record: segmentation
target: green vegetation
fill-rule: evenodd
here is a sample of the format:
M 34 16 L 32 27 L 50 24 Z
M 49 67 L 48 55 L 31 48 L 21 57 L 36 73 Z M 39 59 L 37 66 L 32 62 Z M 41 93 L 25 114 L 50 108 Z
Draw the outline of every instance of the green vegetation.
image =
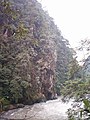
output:
M 66 81 L 63 85 L 62 94 L 65 96 L 63 97 L 73 98 L 73 97 L 77 100 L 84 97 L 85 94 L 89 94 L 89 90 L 90 82 L 89 81 L 85 82 L 81 80 L 68 80 L 70 81 Z
M 74 107 L 77 107 L 77 109 L 73 108 L 68 110 L 68 114 L 69 120 L 76 120 L 77 118 L 81 120 L 86 119 L 84 118 L 90 119 L 89 115 L 90 111 L 90 100 L 89 96 L 90 92 L 89 93 L 90 89 L 90 79 L 87 79 L 83 81 L 82 79 L 79 79 L 75 80 L 71 80 L 67 81 L 63 84 L 61 92 L 62 92 L 64 102 L 65 101 L 71 99 L 69 98 L 74 98 L 74 100 L 78 103 L 79 101 L 82 105 L 83 103 L 83 107 L 78 106 L 78 104 Z
M 0 18 L 0 110 L 2 111 L 5 107 L 7 105 L 13 102 L 18 103 L 18 100 L 22 97 L 21 92 L 22 89 L 20 89 L 21 87 L 19 82 L 18 81 L 17 82 L 14 74 L 15 70 L 15 67 L 18 61 L 19 61 L 18 57 L 16 60 L 16 54 L 20 53 L 17 45 L 19 41 L 16 40 L 19 39 L 25 36 L 26 34 L 26 28 L 25 30 L 24 26 L 20 25 L 20 27 L 17 27 L 15 25 L 15 20 L 16 22 L 19 16 L 20 16 L 18 12 L 12 8 L 12 4 L 9 1 L 5 0 L 1 0 L 0 3 L 0 11 L 1 9 Z M 17 23 L 18 25 L 19 26 L 19 23 Z
M 77 70 L 80 75 L 79 79 L 76 75 L 76 78 L 65 82 L 64 84 L 63 82 L 61 93 L 62 91 L 63 99 L 64 100 L 68 100 L 66 99 L 74 98 L 75 101 L 77 101 L 77 103 L 80 102 L 83 104 L 83 107 L 78 106 L 78 104 L 74 107 L 77 107 L 77 109 L 73 108 L 68 110 L 68 116 L 70 120 L 74 120 L 79 119 L 77 120 L 81 119 L 80 120 L 86 119 L 89 120 L 90 118 L 89 113 L 90 115 L 90 95 L 89 97 L 90 93 L 90 76 L 89 72 L 90 66 L 89 68 L 90 64 L 90 56 L 88 56 L 88 57 L 85 61 L 85 54 L 83 55 L 84 57 L 84 61 L 83 61 L 84 63 L 82 67 L 81 68 L 75 65 L 74 64 L 72 71 L 73 69 L 73 72 L 75 67 L 76 72 Z M 79 50 L 86 50 L 89 55 L 89 48 L 90 44 L 89 40 L 84 40 L 82 41 L 81 42 L 81 47 L 79 47 Z M 75 73 L 74 71 L 73 73 Z
M 16 104 L 20 103 L 25 104 L 32 104 L 36 102 L 45 101 L 50 99 L 54 99 L 56 93 L 59 95 L 63 95 L 64 99 L 71 98 L 73 98 L 78 101 L 83 101 L 83 103 L 85 107 L 83 109 L 79 109 L 79 114 L 80 112 L 79 118 L 81 119 L 86 109 L 86 113 L 90 113 L 90 102 L 89 100 L 85 98 L 85 95 L 89 94 L 90 88 L 90 82 L 89 75 L 87 78 L 84 74 L 87 67 L 90 63 L 86 64 L 84 59 L 84 64 L 81 68 L 78 63 L 75 56 L 75 52 L 70 46 L 68 40 L 63 37 L 60 30 L 57 27 L 54 23 L 52 18 L 44 11 L 42 9 L 41 4 L 40 4 L 36 1 L 31 0 L 29 3 L 22 0 L 21 4 L 20 1 L 8 0 L 1 0 L 0 3 L 0 111 L 5 110 L 6 110 L 8 105 L 11 104 Z M 87 41 L 82 41 L 82 45 L 80 49 L 81 49 L 86 46 L 88 52 L 89 50 L 89 40 L 85 40 Z M 77 113 L 77 111 L 72 112 L 74 110 L 69 110 L 68 112 L 70 120 L 74 120 L 75 115 L 74 117 L 75 112 Z
M 36 102 L 45 101 L 48 99 L 52 99 L 55 97 L 56 91 L 59 95 L 60 94 L 60 90 L 61 82 L 62 80 L 62 82 L 68 79 L 68 65 L 70 61 L 70 59 L 73 59 L 72 54 L 72 50 L 69 45 L 68 40 L 64 39 L 61 33 L 57 27 L 54 23 L 52 18 L 44 11 L 42 9 L 41 5 L 36 1 L 32 1 L 24 3 L 24 1 L 23 0 L 21 5 L 20 1 L 1 0 L 0 3 L 0 11 L 1 9 L 0 18 L 0 102 L 0 107 L 1 111 L 5 109 L 8 104 L 16 104 L 20 103 L 27 104 L 32 104 Z

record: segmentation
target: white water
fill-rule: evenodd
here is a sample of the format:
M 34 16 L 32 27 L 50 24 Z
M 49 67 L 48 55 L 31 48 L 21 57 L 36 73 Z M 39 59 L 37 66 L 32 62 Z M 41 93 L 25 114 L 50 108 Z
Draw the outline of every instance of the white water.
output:
M 32 120 L 67 120 L 67 113 L 66 115 L 67 110 L 71 107 L 72 101 L 71 101 L 67 103 L 63 103 L 61 100 L 61 98 L 57 98 L 59 99 L 47 101 L 46 103 L 38 103 L 31 106 L 26 106 L 23 108 L 21 108 L 14 110 L 9 111 L 6 113 L 4 115 L 5 118 L 14 119 L 18 120 L 17 119 Z

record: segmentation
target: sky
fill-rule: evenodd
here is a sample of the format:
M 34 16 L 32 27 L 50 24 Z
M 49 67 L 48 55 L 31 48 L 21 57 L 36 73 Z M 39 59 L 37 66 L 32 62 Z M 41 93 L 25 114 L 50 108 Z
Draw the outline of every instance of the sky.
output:
M 48 11 L 49 15 L 54 18 L 55 23 L 59 28 L 61 31 L 63 36 L 67 39 L 68 39 L 71 46 L 71 47 L 75 48 L 75 47 L 79 46 L 80 39 L 81 40 L 83 40 L 87 38 L 90 38 L 90 0 L 38 0 L 42 5 L 44 10 Z M 79 53 L 79 59 L 80 57 L 81 53 L 80 55 Z

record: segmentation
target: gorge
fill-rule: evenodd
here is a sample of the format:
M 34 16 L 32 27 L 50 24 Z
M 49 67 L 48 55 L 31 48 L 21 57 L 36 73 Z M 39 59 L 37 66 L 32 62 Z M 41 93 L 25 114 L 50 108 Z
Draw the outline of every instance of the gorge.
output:
M 77 65 L 77 63 L 73 57 L 74 50 L 70 47 L 68 40 L 63 37 L 61 32 L 55 24 L 53 19 L 49 16 L 47 12 L 43 10 L 41 4 L 35 0 L 1 0 L 0 3 L 0 112 L 5 111 L 10 109 L 10 105 L 15 106 L 13 105 L 21 104 L 25 106 L 24 108 L 17 109 L 13 110 L 6 113 L 6 118 L 7 120 L 10 116 L 11 118 L 9 119 L 20 119 L 20 115 L 19 118 L 17 112 L 21 111 L 21 113 L 20 114 L 23 120 L 25 116 L 23 117 L 23 112 L 28 111 L 27 109 L 33 109 L 35 110 L 31 111 L 31 115 L 36 109 L 36 113 L 38 116 L 37 111 L 41 112 L 42 118 L 44 113 L 44 112 L 49 113 L 48 114 L 50 118 L 44 118 L 48 120 L 50 120 L 54 116 L 53 120 L 57 120 L 61 119 L 61 117 L 62 111 L 63 113 L 62 107 L 66 108 L 64 114 L 69 106 L 67 104 L 67 108 L 65 104 L 61 104 L 59 99 L 52 101 L 44 103 L 39 103 L 40 102 L 44 102 L 48 100 L 56 99 L 57 95 L 62 94 L 60 93 L 61 83 L 62 83 L 70 78 L 74 78 L 74 73 L 70 74 L 70 70 L 68 66 L 71 61 L 75 61 L 75 65 Z M 13 111 L 15 112 L 16 111 L 17 116 L 12 116 L 14 115 Z M 58 113 L 61 108 L 61 112 L 60 114 Z M 39 104 L 37 104 L 33 105 L 31 104 L 37 103 Z M 11 114 L 9 117 L 9 112 L 11 112 Z M 52 108 L 48 110 L 48 107 Z M 53 111 L 50 113 L 47 112 Z M 56 111 L 56 107 L 58 107 L 57 109 Z M 45 112 L 46 107 L 47 109 Z M 35 119 L 36 120 L 34 117 L 33 120 Z M 36 119 L 39 120 L 38 118 Z

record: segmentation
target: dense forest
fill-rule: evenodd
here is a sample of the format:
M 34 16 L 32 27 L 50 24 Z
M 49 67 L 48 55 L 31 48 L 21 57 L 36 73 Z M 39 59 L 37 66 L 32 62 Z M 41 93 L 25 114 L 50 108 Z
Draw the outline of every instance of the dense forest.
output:
M 50 17 L 47 12 L 43 10 L 41 4 L 35 0 L 0 0 L 0 111 L 8 109 L 9 104 L 28 104 L 30 105 L 34 103 L 48 100 L 53 99 L 55 99 L 57 95 L 63 95 L 64 97 L 63 99 L 74 97 L 77 100 L 83 100 L 86 94 L 89 94 L 90 87 L 88 86 L 90 85 L 89 78 L 90 66 L 89 68 L 90 60 L 90 56 L 85 60 L 83 66 L 80 66 L 77 60 L 76 59 L 76 53 L 71 47 L 68 40 L 67 39 L 63 37 L 61 32 L 55 24 L 53 18 Z M 86 45 L 89 52 L 89 47 L 90 43 L 89 40 L 85 40 L 82 45 Z M 88 102 L 88 99 L 84 99 L 85 106 Z M 89 106 L 87 105 L 88 110 L 90 113 L 90 103 Z M 75 118 L 74 117 L 70 119 L 72 120 Z

